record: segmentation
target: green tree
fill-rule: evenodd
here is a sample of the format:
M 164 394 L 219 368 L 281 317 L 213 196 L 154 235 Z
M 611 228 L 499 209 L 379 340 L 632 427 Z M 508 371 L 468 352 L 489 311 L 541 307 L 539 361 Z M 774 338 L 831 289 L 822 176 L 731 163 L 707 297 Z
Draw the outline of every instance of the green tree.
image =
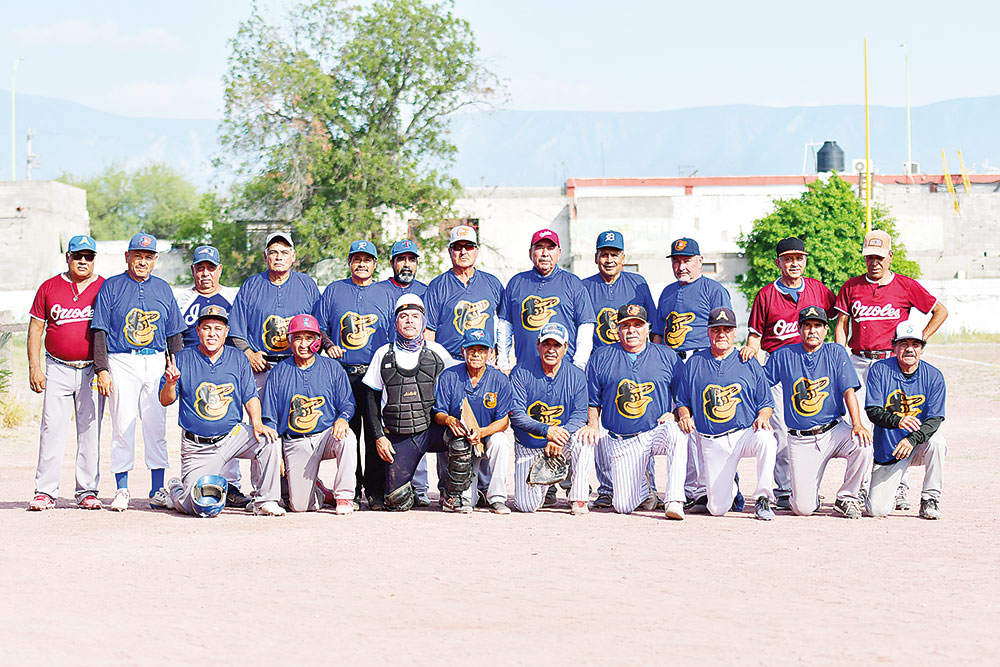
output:
M 817 180 L 809 184 L 807 191 L 797 198 L 774 201 L 774 211 L 764 217 L 754 221 L 752 232 L 739 238 L 738 243 L 748 261 L 748 272 L 737 277 L 738 288 L 750 303 L 761 288 L 778 277 L 779 272 L 774 262 L 776 244 L 784 238 L 795 236 L 803 240 L 810 254 L 805 274 L 820 280 L 836 292 L 848 278 L 866 273 L 860 250 L 865 232 L 865 207 L 848 182 L 833 174 L 827 181 Z M 886 207 L 873 204 L 871 229 L 883 229 L 892 236 L 894 253 L 892 271 L 915 278 L 920 276 L 919 265 L 906 258 L 906 249 L 898 240 L 894 220 Z
M 310 5 L 293 7 L 280 26 L 267 21 L 256 6 L 233 40 L 225 86 L 224 116 L 220 129 L 221 156 L 217 166 L 232 170 L 238 184 L 231 218 L 243 221 L 250 246 L 269 229 L 293 228 L 300 266 L 307 270 L 326 258 L 343 258 L 352 239 L 365 238 L 381 245 L 387 232 L 405 229 L 424 249 L 428 260 L 444 245 L 438 234 L 431 233 L 439 221 L 448 217 L 460 185 L 443 171 L 451 165 L 456 150 L 447 133 L 449 114 L 490 96 L 495 77 L 476 59 L 477 50 L 469 24 L 453 15 L 450 2 L 430 5 L 420 0 L 380 0 L 364 8 L 343 5 L 335 0 L 319 0 Z

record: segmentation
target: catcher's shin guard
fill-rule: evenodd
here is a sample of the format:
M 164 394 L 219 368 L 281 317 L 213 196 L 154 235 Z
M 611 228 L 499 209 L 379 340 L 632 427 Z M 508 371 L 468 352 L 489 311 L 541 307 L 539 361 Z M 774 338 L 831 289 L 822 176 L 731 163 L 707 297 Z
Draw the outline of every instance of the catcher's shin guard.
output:
M 387 510 L 394 511 L 408 511 L 413 507 L 415 499 L 415 494 L 411 482 L 407 483 L 384 496 L 384 503 Z
M 473 478 L 473 462 L 472 447 L 466 436 L 450 439 L 448 443 L 448 462 L 447 477 L 445 481 L 446 494 L 452 498 L 459 498 L 471 485 Z

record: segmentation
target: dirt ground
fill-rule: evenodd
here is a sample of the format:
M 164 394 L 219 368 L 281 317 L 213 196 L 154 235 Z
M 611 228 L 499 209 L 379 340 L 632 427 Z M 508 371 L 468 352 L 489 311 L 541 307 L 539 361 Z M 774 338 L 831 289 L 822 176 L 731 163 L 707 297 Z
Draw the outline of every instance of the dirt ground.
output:
M 59 508 L 43 513 L 28 513 L 37 449 L 37 421 L 0 433 L 0 568 L 1 664 L 123 664 L 208 661 L 219 664 L 325 661 L 339 663 L 622 664 L 673 658 L 685 663 L 803 664 L 992 662 L 1000 649 L 1000 522 L 997 514 L 1000 398 L 995 382 L 1000 363 L 997 345 L 932 345 L 925 358 L 943 370 L 949 382 L 948 418 L 942 429 L 949 443 L 941 522 L 917 519 L 922 468 L 910 473 L 912 512 L 851 522 L 829 515 L 842 465 L 831 464 L 822 491 L 826 499 L 820 516 L 801 518 L 782 513 L 771 523 L 754 521 L 750 502 L 745 513 L 668 522 L 658 513 L 569 515 L 566 504 L 532 515 L 446 515 L 436 508 L 401 514 L 365 512 L 339 518 L 330 511 L 277 518 L 254 517 L 233 509 L 210 521 L 145 509 L 137 499 L 127 513 L 79 511 L 72 503 L 74 444 L 66 448 Z M 100 498 L 109 504 L 114 485 L 105 433 Z M 148 491 L 148 472 L 139 469 L 130 478 L 134 498 Z M 179 430 L 171 425 L 171 477 L 179 469 Z M 740 466 L 746 492 L 755 478 L 751 461 Z

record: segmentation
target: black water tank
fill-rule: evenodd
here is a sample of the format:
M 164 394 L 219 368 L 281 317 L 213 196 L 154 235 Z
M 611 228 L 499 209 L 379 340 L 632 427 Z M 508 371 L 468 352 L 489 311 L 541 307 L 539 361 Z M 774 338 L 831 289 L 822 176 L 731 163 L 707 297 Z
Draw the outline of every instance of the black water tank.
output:
M 843 174 L 845 165 L 844 152 L 834 141 L 825 141 L 823 145 L 817 153 L 816 158 L 817 172 L 828 172 L 835 171 Z

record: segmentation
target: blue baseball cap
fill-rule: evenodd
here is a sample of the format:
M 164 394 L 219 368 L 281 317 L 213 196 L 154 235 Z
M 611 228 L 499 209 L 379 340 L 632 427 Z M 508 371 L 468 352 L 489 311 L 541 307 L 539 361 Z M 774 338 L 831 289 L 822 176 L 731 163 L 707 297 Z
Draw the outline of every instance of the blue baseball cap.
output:
M 67 252 L 76 252 L 84 250 L 92 251 L 96 253 L 96 242 L 90 235 L 76 235 L 71 238 L 68 243 Z
M 212 246 L 200 246 L 195 249 L 193 256 L 192 265 L 207 261 L 217 266 L 221 265 L 220 255 L 218 249 Z
M 358 240 L 351 243 L 350 246 L 348 255 L 349 257 L 354 254 L 360 252 L 367 254 L 377 259 L 378 257 L 377 248 L 373 242 L 362 240 Z
M 675 240 L 671 245 L 671 251 L 668 257 L 679 256 L 696 256 L 701 254 L 698 243 L 693 239 L 685 237 Z
M 537 338 L 539 342 L 549 339 L 555 340 L 560 344 L 567 344 L 569 337 L 569 333 L 565 326 L 557 322 L 550 322 L 542 327 Z
M 390 259 L 394 259 L 397 255 L 408 253 L 412 253 L 418 257 L 421 255 L 415 242 L 408 239 L 395 242 L 392 247 Z
M 494 343 L 491 335 L 487 330 L 480 328 L 473 328 L 465 331 L 464 338 L 462 345 L 463 349 L 475 346 L 493 347 Z
M 134 234 L 129 243 L 128 250 L 131 251 L 140 250 L 152 252 L 157 252 L 156 249 L 157 241 L 155 237 L 146 233 L 141 232 Z
M 613 230 L 609 230 L 599 234 L 596 245 L 597 250 L 604 248 L 612 248 L 622 250 L 624 250 L 624 239 L 621 233 Z

